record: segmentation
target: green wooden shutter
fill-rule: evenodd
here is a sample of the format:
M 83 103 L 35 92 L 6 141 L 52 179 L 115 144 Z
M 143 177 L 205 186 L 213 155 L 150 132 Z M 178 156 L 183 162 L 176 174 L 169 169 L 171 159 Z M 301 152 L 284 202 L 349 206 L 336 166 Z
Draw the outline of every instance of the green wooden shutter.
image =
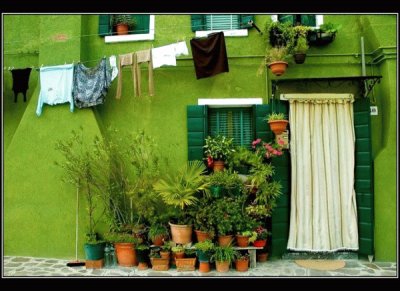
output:
M 305 26 L 309 26 L 314 27 L 316 26 L 316 16 L 314 15 L 306 15 L 302 14 L 301 17 L 301 24 Z
M 289 13 L 289 15 L 279 14 L 278 17 L 278 21 L 282 23 L 289 22 L 289 23 L 293 24 L 295 23 L 295 19 L 294 15 L 290 15 Z
M 229 138 L 233 138 L 233 142 L 235 146 L 243 146 L 249 149 L 251 148 L 251 143 L 254 138 L 254 124 L 252 116 L 253 115 L 251 106 L 246 108 L 210 108 L 208 114 L 209 134 L 210 136 L 223 135 Z
M 357 98 L 353 104 L 354 116 L 354 123 L 356 139 L 355 144 L 355 187 L 357 206 L 359 241 L 359 255 L 374 255 L 374 203 L 373 168 L 371 146 L 370 119 L 370 104 L 368 98 Z
M 187 117 L 188 139 L 188 160 L 203 160 L 203 154 L 204 150 L 203 147 L 205 143 L 205 139 L 207 135 L 207 106 L 201 105 L 188 105 L 187 108 Z
M 136 25 L 133 31 L 129 33 L 134 34 L 147 34 L 149 33 L 150 19 L 150 15 L 142 14 L 144 15 L 138 15 L 132 14 L 132 18 L 134 18 L 136 22 Z
M 239 15 L 240 27 L 241 29 L 248 28 L 252 28 L 252 26 L 248 24 L 249 21 L 253 21 L 254 23 L 254 15 Z
M 288 150 L 285 150 L 283 155 L 272 159 L 272 164 L 275 168 L 275 173 L 273 177 L 273 180 L 280 182 L 282 186 L 282 193 L 277 202 L 277 206 L 273 211 L 271 219 L 272 236 L 271 251 L 271 257 L 281 257 L 287 250 L 287 245 L 289 232 L 290 202 L 290 174 L 291 170 L 290 161 L 290 155 Z M 288 117 L 289 105 L 288 101 L 279 101 L 274 104 L 274 112 L 283 113 Z
M 191 15 L 191 27 L 193 32 L 198 31 L 205 30 L 205 15 L 195 14 L 197 15 Z
M 99 26 L 98 31 L 99 35 L 103 37 L 104 36 L 111 35 L 112 33 L 112 28 L 110 24 L 110 15 L 99 15 Z

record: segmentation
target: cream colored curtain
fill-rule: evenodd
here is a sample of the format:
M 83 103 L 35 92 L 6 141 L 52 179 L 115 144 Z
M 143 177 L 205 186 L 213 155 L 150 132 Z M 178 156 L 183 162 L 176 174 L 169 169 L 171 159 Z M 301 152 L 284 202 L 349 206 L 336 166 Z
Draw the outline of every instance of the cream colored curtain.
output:
M 281 99 L 290 101 L 290 112 L 289 117 L 291 136 L 290 144 L 291 158 L 291 203 L 289 239 L 287 249 L 301 251 L 321 251 L 358 250 L 358 237 L 356 203 L 354 187 L 354 157 L 355 137 L 353 119 L 353 106 L 354 98 L 352 94 L 284 94 Z

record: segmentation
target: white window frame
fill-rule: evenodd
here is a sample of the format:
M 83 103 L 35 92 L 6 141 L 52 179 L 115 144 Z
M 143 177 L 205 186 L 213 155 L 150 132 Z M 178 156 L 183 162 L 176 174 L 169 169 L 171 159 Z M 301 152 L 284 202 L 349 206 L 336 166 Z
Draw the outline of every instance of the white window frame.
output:
M 105 36 L 105 43 L 129 42 L 133 41 L 154 40 L 155 34 L 155 17 L 154 15 L 150 15 L 149 20 L 149 33 L 145 34 L 137 34 L 119 35 Z
M 319 29 L 320 25 L 324 24 L 323 23 L 323 15 L 315 15 L 316 17 L 316 26 L 311 28 L 318 29 Z M 271 15 L 271 18 L 273 22 L 277 22 L 278 20 L 278 16 L 276 13 L 275 15 Z
M 237 37 L 248 36 L 248 30 L 247 28 L 245 29 L 238 29 L 220 30 L 200 30 L 195 32 L 195 36 L 198 37 L 207 37 L 208 35 L 209 34 L 223 31 L 225 38 L 226 36 L 233 37 Z
M 254 105 L 259 105 L 263 104 L 262 102 L 262 98 L 231 98 L 211 99 L 199 98 L 198 101 L 198 105 L 206 105 L 212 108 L 236 107 L 250 107 Z

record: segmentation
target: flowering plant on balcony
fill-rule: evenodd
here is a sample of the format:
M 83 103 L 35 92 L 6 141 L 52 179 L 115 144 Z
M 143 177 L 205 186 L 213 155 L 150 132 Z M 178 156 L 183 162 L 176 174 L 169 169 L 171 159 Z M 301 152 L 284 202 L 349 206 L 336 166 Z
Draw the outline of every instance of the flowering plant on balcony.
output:
M 274 143 L 270 142 L 266 143 L 259 138 L 252 142 L 252 147 L 256 154 L 264 158 L 268 159 L 273 157 L 280 156 L 283 154 L 283 147 L 284 143 L 283 140 L 279 140 L 278 143 Z

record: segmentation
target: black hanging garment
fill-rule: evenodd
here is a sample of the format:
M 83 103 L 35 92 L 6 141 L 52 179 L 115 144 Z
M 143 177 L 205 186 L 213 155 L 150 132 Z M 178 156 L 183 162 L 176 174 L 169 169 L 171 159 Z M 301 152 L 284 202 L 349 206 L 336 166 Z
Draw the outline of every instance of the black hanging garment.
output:
M 15 104 L 17 101 L 17 97 L 18 93 L 23 93 L 24 98 L 24 102 L 26 102 L 26 94 L 28 89 L 30 73 L 31 73 L 31 68 L 26 68 L 24 69 L 15 69 L 11 70 L 13 81 L 13 85 L 12 89 L 14 92 L 14 100 Z
M 84 108 L 98 105 L 104 103 L 106 94 L 107 94 L 109 86 L 111 85 L 111 68 L 107 68 L 107 63 L 105 57 L 100 61 L 99 65 L 93 68 L 88 68 L 80 63 L 76 64 L 74 68 L 73 87 L 73 97 L 75 106 L 79 108 Z
M 190 42 L 196 74 L 197 79 L 209 77 L 221 73 L 225 72 L 229 72 L 229 68 L 225 43 L 224 36 L 223 32 L 209 34 L 207 38 L 190 39 Z

